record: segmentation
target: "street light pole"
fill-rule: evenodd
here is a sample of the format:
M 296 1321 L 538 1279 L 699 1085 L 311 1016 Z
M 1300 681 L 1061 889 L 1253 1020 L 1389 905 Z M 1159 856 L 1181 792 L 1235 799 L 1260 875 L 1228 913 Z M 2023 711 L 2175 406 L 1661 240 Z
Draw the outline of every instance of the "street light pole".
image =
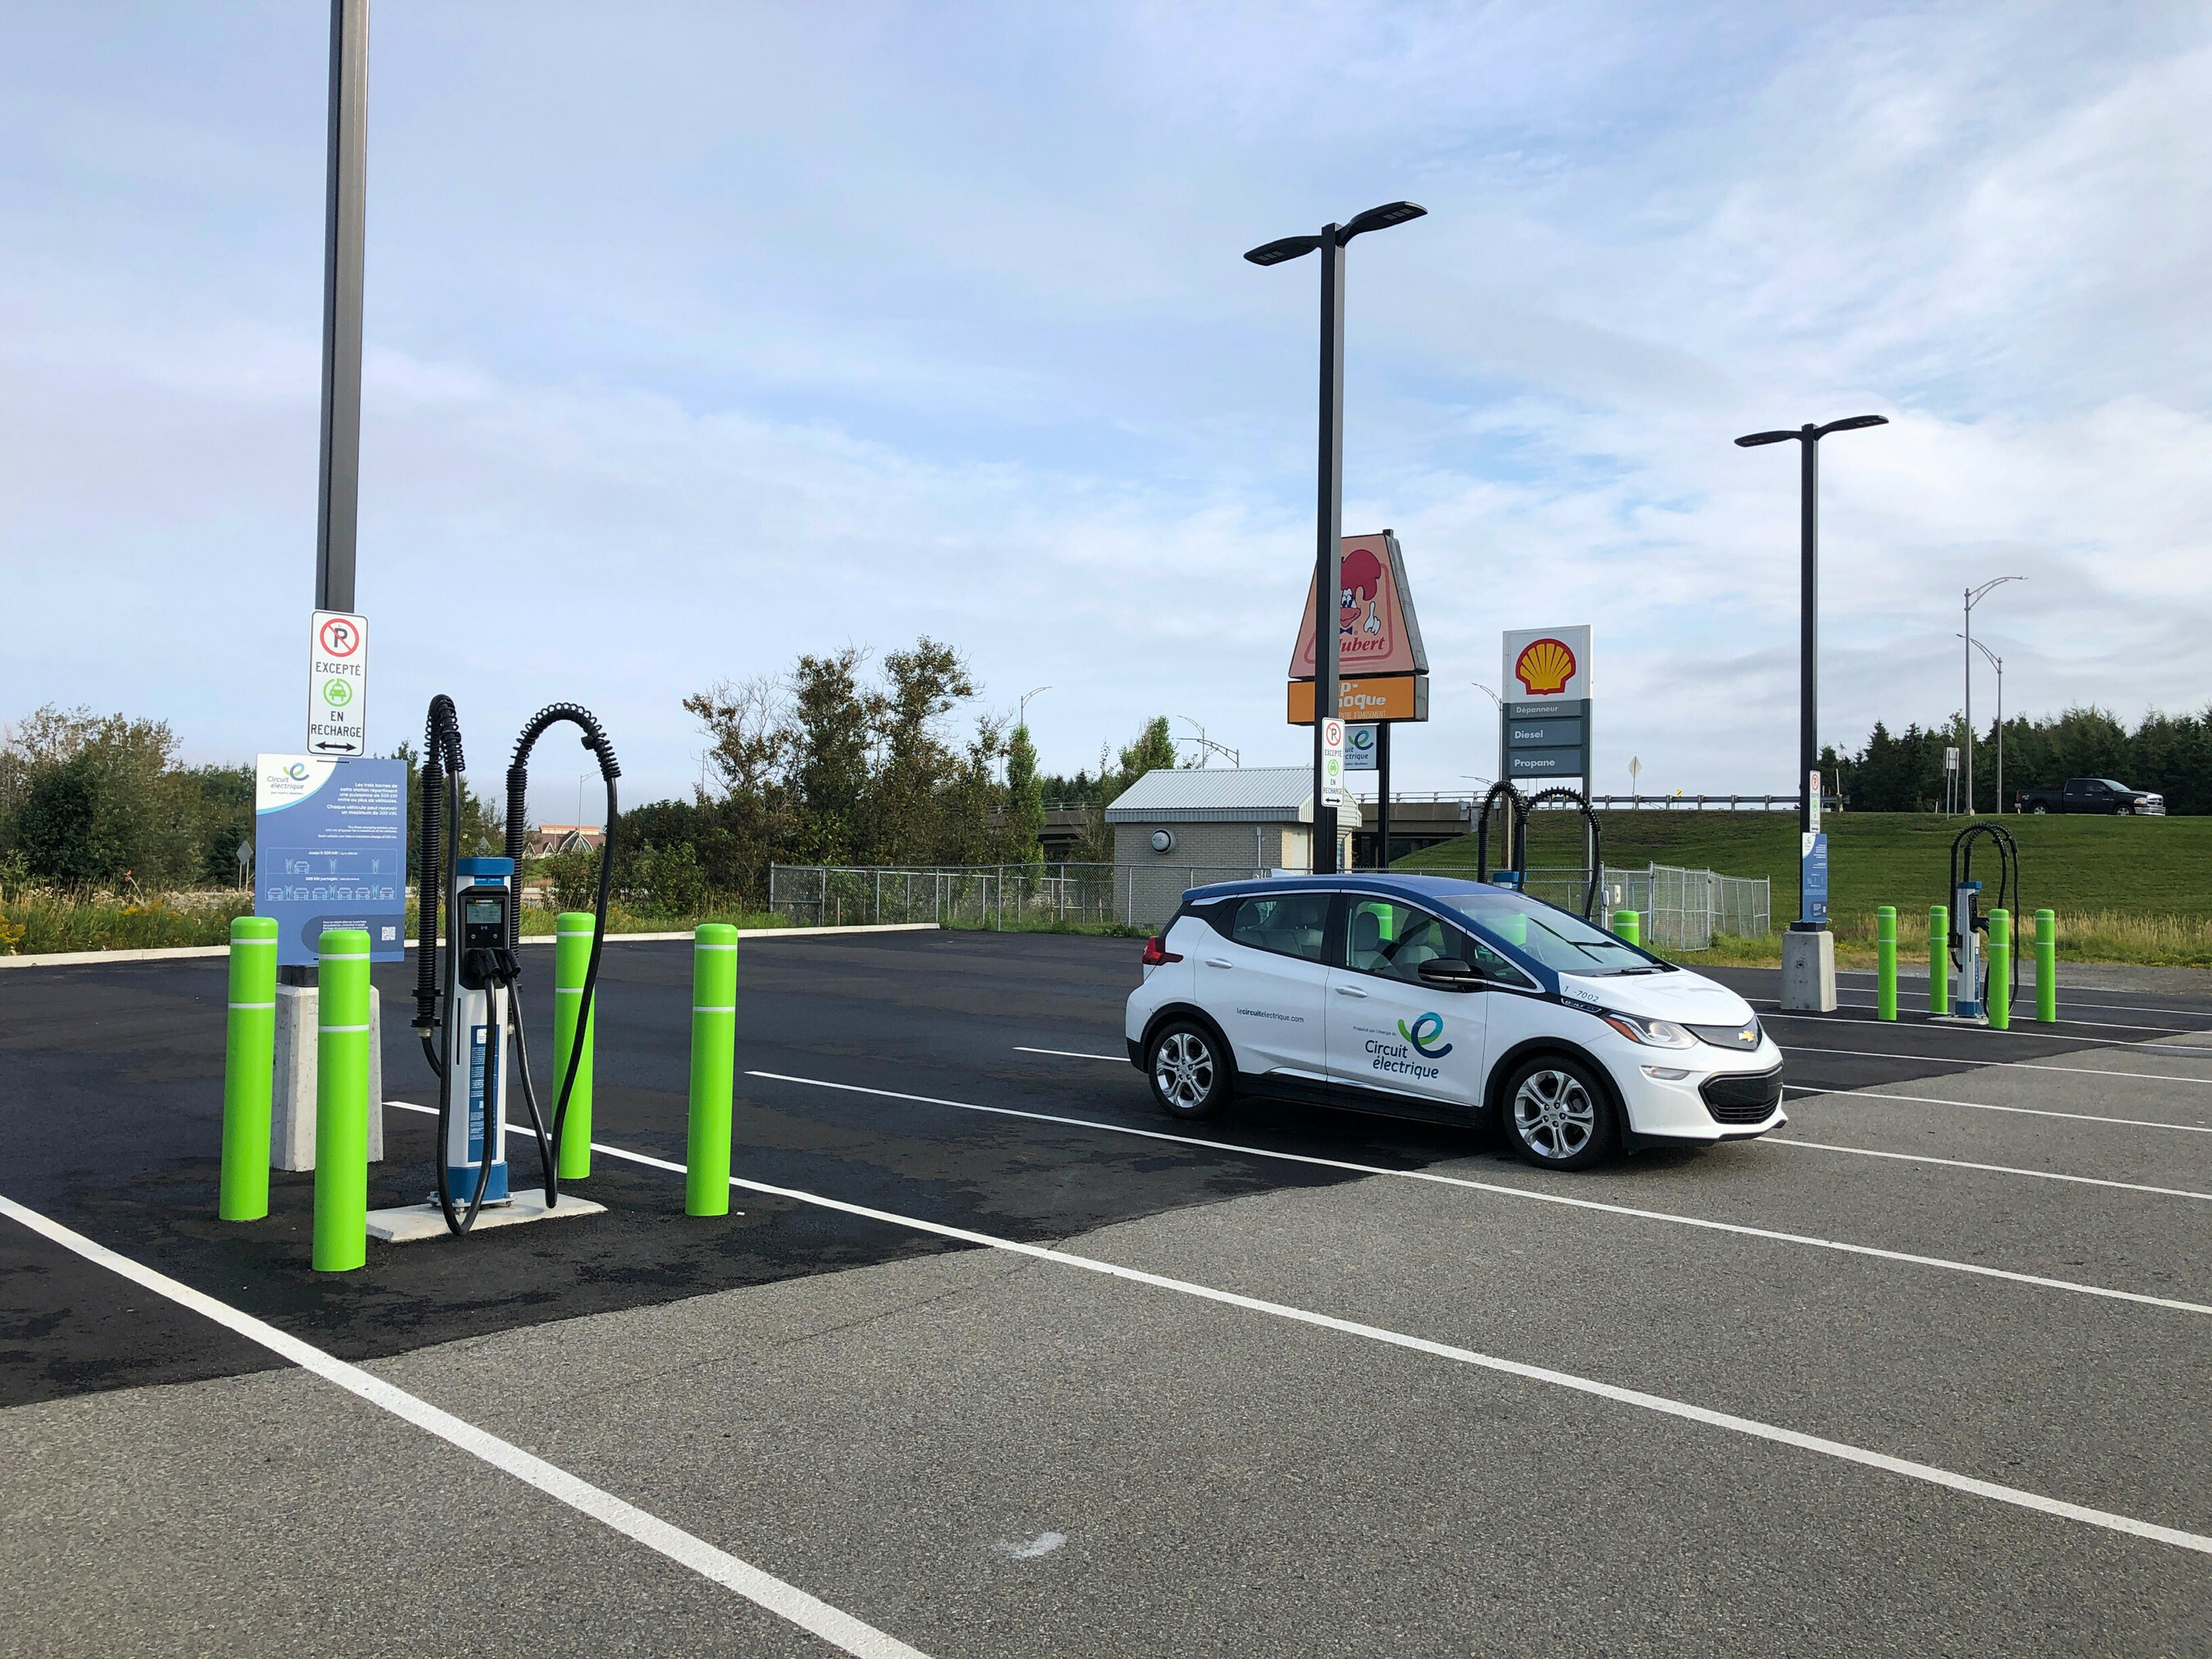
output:
M 1964 630 L 1961 637 L 1966 641 L 1964 652 L 1965 750 L 1965 815 L 1974 816 L 1973 724 L 1972 719 L 1972 650 L 1978 643 L 1972 639 L 1971 621 L 1972 609 L 1995 588 L 2008 581 L 2027 580 L 2020 576 L 2002 576 L 1964 591 Z
M 348 612 L 355 611 L 362 334 L 366 112 L 369 0 L 331 0 L 326 179 L 325 252 L 315 609 Z
M 1313 854 L 1310 865 L 1314 874 L 1337 873 L 1336 809 L 1325 804 L 1324 721 L 1339 715 L 1340 556 L 1341 536 L 1343 329 L 1345 250 L 1354 236 L 1425 216 L 1426 209 L 1403 200 L 1368 210 L 1343 224 L 1325 224 L 1319 234 L 1284 238 L 1247 252 L 1244 258 L 1264 268 L 1320 252 L 1321 308 L 1316 532 L 1314 595 L 1316 632 L 1313 757 Z
M 2002 656 L 1995 653 L 1983 641 L 1961 635 L 1974 650 L 1979 651 L 1995 669 L 1997 679 L 1996 748 L 1996 811 L 2001 816 L 2004 810 L 2005 797 L 2002 787 L 2003 702 L 2002 696 L 2003 663 Z
M 1866 416 L 1840 419 L 1820 425 L 1808 423 L 1797 429 L 1767 431 L 1735 439 L 1738 447 L 1758 447 L 1794 439 L 1801 442 L 1801 631 L 1800 759 L 1798 775 L 1801 836 L 1813 834 L 1813 775 L 1818 766 L 1817 726 L 1818 476 L 1817 446 L 1820 440 L 1835 432 L 1887 424 L 1884 416 Z M 1801 884 L 1801 916 L 1792 928 L 1800 931 L 1819 931 Z

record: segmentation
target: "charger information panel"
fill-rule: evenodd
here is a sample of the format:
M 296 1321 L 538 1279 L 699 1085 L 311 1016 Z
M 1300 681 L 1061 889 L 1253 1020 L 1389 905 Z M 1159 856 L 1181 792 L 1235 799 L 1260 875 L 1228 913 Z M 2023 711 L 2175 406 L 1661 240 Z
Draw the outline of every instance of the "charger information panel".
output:
M 255 914 L 278 921 L 279 965 L 305 966 L 315 963 L 320 933 L 330 927 L 361 928 L 368 933 L 372 961 L 401 962 L 405 951 L 407 777 L 405 763 L 397 759 L 337 759 L 301 755 L 265 754 L 257 757 L 255 855 Z

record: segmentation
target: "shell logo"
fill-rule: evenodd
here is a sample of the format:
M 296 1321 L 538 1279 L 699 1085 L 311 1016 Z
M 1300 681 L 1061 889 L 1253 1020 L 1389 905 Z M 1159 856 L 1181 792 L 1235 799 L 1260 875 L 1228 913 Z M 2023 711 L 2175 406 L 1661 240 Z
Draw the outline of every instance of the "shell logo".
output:
M 1529 642 L 1515 660 L 1514 673 L 1529 696 L 1559 695 L 1577 672 L 1577 659 L 1566 643 L 1549 636 Z

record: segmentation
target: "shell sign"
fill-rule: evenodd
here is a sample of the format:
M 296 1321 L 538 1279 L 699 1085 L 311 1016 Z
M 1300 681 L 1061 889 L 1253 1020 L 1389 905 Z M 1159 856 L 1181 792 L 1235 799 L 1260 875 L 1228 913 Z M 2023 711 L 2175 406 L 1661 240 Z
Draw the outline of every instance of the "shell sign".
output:
M 1571 648 L 1559 639 L 1547 635 L 1528 645 L 1516 656 L 1512 672 L 1527 696 L 1553 696 L 1561 694 L 1577 670 L 1577 660 Z
M 1510 630 L 1504 634 L 1503 680 L 1510 701 L 1577 702 L 1590 697 L 1589 658 L 1592 630 L 1588 625 L 1565 628 Z

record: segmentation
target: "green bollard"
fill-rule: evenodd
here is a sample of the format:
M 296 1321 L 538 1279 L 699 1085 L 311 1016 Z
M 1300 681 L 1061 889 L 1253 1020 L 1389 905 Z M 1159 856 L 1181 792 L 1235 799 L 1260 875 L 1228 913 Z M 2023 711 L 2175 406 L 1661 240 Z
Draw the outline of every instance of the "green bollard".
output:
M 736 927 L 727 924 L 705 923 L 696 929 L 685 1213 L 691 1216 L 722 1216 L 729 1212 L 732 1121 L 734 1080 L 734 1041 L 738 945 Z
M 1641 927 L 1639 914 L 1631 908 L 1621 908 L 1613 912 L 1613 933 L 1632 945 L 1640 945 Z
M 319 940 L 316 1157 L 312 1267 L 319 1272 L 343 1272 L 366 1264 L 367 1132 L 370 1029 L 370 941 L 366 930 L 330 929 Z
M 1877 936 L 1877 1019 L 1894 1022 L 1899 1017 L 1898 1003 L 1897 913 L 1894 906 L 1881 906 L 1876 912 Z
M 222 1153 L 218 1214 L 222 1221 L 246 1221 L 264 1218 L 269 1212 L 275 1011 L 278 924 L 274 919 L 247 915 L 235 918 L 231 924 Z
M 2007 909 L 1995 908 L 1989 914 L 1988 987 L 1985 1002 L 1988 1024 L 1991 1029 L 2008 1030 L 2010 1023 L 2011 917 Z
M 1936 904 L 1929 908 L 1929 1011 L 1932 1016 L 1948 1014 L 1949 1008 L 1948 983 L 1948 907 Z
M 557 916 L 554 973 L 554 1065 L 552 1086 L 556 1094 L 567 1073 L 576 1037 L 576 1024 L 594 929 L 593 915 L 571 912 Z M 573 1090 L 569 1096 L 556 1162 L 561 1181 L 580 1180 L 590 1176 L 596 1008 L 585 1025 Z
M 2037 1018 L 2039 1023 L 2056 1024 L 2057 1019 L 2056 972 L 2056 921 L 2054 910 L 2045 908 L 2035 912 L 2036 930 L 2035 946 L 2036 957 Z

